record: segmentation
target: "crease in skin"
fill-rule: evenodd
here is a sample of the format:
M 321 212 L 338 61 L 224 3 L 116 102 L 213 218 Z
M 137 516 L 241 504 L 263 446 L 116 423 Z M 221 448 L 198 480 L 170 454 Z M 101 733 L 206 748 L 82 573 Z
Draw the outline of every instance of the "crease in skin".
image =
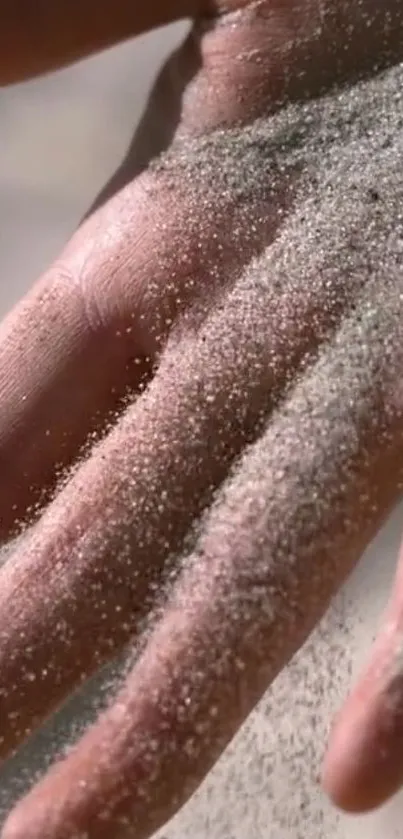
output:
M 246 271 L 195 331 L 185 316 L 162 356 L 159 370 L 142 398 L 125 414 L 109 440 L 100 445 L 47 514 L 25 557 L 13 559 L 3 577 L 2 642 L 7 653 L 16 639 L 19 622 L 38 600 L 49 609 L 67 608 L 67 619 L 53 651 L 54 676 L 62 678 L 63 654 L 74 648 L 70 634 L 77 617 L 107 634 L 116 623 L 116 604 L 130 610 L 138 592 L 127 590 L 131 573 L 140 574 L 139 556 L 155 560 L 159 572 L 171 547 L 172 521 L 183 513 L 183 533 L 210 503 L 236 455 L 242 455 L 202 524 L 201 540 L 178 581 L 178 608 L 172 600 L 145 649 L 140 670 L 134 670 L 122 699 L 111 712 L 102 746 L 104 763 L 118 770 L 106 783 L 113 786 L 113 801 L 107 805 L 102 771 L 88 778 L 98 795 L 88 804 L 84 787 L 68 793 L 71 772 L 86 765 L 86 743 L 97 749 L 96 728 L 77 750 L 72 764 L 61 763 L 11 819 L 2 839 L 22 837 L 25 811 L 30 839 L 71 839 L 73 827 L 99 839 L 129 818 L 139 837 L 150 835 L 149 813 L 158 781 L 164 818 L 172 814 L 174 766 L 192 770 L 195 786 L 210 766 L 209 745 L 216 757 L 267 684 L 308 631 L 400 493 L 402 474 L 400 379 L 403 357 L 402 241 L 399 215 L 402 196 L 402 68 L 398 68 L 370 82 L 233 133 L 216 133 L 202 143 L 179 144 L 160 166 L 172 177 L 180 171 L 191 192 L 198 167 L 208 183 L 226 152 L 235 166 L 238 150 L 266 140 L 279 172 L 303 168 L 298 199 L 270 247 Z M 153 691 L 136 717 L 129 714 L 138 700 L 141 680 L 158 687 L 163 726 L 155 730 L 148 716 Z M 227 707 L 229 725 L 219 732 L 220 713 L 196 734 L 194 750 L 178 748 L 198 714 L 205 725 L 208 707 Z M 176 732 L 178 684 L 199 696 L 198 702 L 185 706 L 183 727 Z M 139 801 L 135 758 L 137 744 L 149 761 Z M 10 605 L 14 582 L 32 567 L 32 578 L 15 607 Z M 37 667 L 40 644 L 47 640 L 46 611 L 43 607 L 32 652 Z M 19 660 L 5 701 L 14 702 L 11 691 L 28 671 L 27 660 Z M 249 420 L 261 437 L 242 456 Z M 259 184 L 260 157 L 251 155 L 252 178 Z M 226 447 L 236 439 L 240 449 L 225 460 Z M 126 723 L 118 744 L 113 720 Z M 298 366 L 293 361 L 299 339 L 303 351 Z M 127 732 L 134 737 L 123 766 Z M 42 601 L 35 584 L 43 586 L 49 600 Z M 235 659 L 245 677 L 233 677 Z M 171 679 L 160 680 L 165 667 L 171 668 Z M 149 747 L 154 733 L 161 750 Z M 40 678 L 42 692 L 53 683 Z M 26 696 L 35 699 L 27 680 Z M 200 210 L 197 190 L 194 213 Z

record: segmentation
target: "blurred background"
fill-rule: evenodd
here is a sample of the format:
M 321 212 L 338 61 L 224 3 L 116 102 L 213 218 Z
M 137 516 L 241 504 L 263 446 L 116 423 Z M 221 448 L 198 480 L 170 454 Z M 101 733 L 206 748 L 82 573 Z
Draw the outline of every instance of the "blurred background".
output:
M 313 638 L 276 683 L 205 784 L 179 817 L 162 832 L 165 839 L 188 836 L 194 839 L 334 839 L 403 839 L 402 796 L 378 814 L 356 819 L 341 817 L 324 801 L 318 789 L 317 778 L 331 718 L 367 654 L 385 604 L 397 556 L 403 511 L 398 510 L 365 556 L 362 563 Z M 126 151 L 144 107 L 152 81 L 164 59 L 184 35 L 186 24 L 176 24 L 52 76 L 0 91 L 0 314 L 5 314 L 52 261 Z M 60 747 L 64 745 L 90 715 L 94 697 L 101 688 L 99 682 L 90 693 L 79 697 L 0 772 L 0 823 L 11 805 Z

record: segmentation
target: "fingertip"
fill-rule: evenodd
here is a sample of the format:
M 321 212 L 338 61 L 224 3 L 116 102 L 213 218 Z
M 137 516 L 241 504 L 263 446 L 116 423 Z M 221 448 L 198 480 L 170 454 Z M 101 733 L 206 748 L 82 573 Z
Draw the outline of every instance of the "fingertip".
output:
M 369 777 L 365 777 L 365 768 L 368 764 L 364 756 L 363 743 L 358 741 L 351 719 L 346 721 L 342 720 L 337 723 L 331 737 L 328 749 L 322 769 L 321 782 L 322 787 L 331 801 L 338 809 L 350 814 L 357 814 L 369 811 L 375 806 L 374 799 L 373 780 Z
M 397 792 L 403 783 L 403 692 L 401 683 L 389 682 L 385 685 L 376 679 L 372 666 L 365 679 L 361 681 L 349 699 L 332 732 L 322 771 L 322 786 L 333 803 L 341 810 L 351 813 L 364 813 L 380 807 Z
M 20 813 L 20 808 L 18 807 L 14 810 L 13 810 L 6 820 L 5 824 L 0 835 L 0 839 L 39 839 L 37 832 L 33 832 L 28 826 L 26 820 L 25 815 Z

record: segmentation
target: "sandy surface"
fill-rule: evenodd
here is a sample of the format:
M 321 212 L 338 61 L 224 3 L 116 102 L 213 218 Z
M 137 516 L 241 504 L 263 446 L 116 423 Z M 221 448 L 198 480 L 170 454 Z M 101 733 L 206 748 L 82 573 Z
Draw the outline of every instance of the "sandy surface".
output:
M 180 818 L 163 833 L 170 839 L 183 836 L 237 839 L 299 839 L 308 835 L 312 839 L 366 839 L 403 837 L 400 816 L 403 799 L 398 799 L 382 812 L 364 819 L 341 819 L 322 799 L 315 784 L 329 719 L 366 654 L 374 634 L 393 571 L 400 534 L 401 518 L 399 510 L 371 549 L 321 629 L 261 705 L 224 760 Z M 182 30 L 173 28 L 54 76 L 0 92 L 0 273 L 0 306 L 4 314 L 54 258 L 86 208 L 124 153 L 143 106 L 146 92 L 162 58 L 179 36 Z M 61 718 L 38 737 L 0 776 L 0 818 L 64 736 L 66 717 Z M 83 720 L 89 701 L 80 697 L 73 711 Z

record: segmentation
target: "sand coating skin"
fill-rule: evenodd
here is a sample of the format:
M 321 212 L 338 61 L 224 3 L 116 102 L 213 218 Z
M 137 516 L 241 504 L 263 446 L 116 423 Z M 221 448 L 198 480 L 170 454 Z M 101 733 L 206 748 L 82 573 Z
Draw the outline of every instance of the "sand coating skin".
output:
M 221 284 L 211 265 L 214 295 L 196 311 L 184 314 L 164 348 L 154 379 L 60 494 L 29 541 L 24 557 L 4 570 L 0 607 L 9 613 L 0 653 L 9 659 L 7 684 L 0 686 L 2 713 L 10 717 L 10 741 L 22 738 L 27 695 L 33 703 L 32 663 L 41 658 L 43 692 L 52 685 L 52 701 L 60 701 L 68 677 L 79 681 L 116 650 L 108 631 L 108 618 L 124 600 L 127 627 L 122 620 L 121 639 L 134 635 L 145 606 L 154 601 L 158 575 L 172 556 L 181 552 L 190 532 L 192 546 L 178 566 L 167 606 L 116 706 L 101 719 L 102 749 L 92 729 L 74 754 L 72 765 L 60 763 L 32 795 L 31 839 L 110 836 L 110 818 L 123 838 L 134 829 L 138 838 L 149 836 L 191 793 L 253 705 L 308 633 L 398 495 L 403 475 L 402 389 L 403 349 L 403 227 L 401 217 L 403 190 L 403 69 L 398 67 L 370 81 L 305 105 L 294 106 L 243 129 L 215 133 L 203 139 L 181 141 L 153 167 L 153 174 L 169 186 L 180 178 L 189 198 L 190 224 L 204 246 L 211 210 L 243 202 L 256 225 L 263 206 L 290 185 L 292 200 L 281 204 L 270 242 L 229 282 Z M 99 751 L 96 771 L 88 782 L 94 791 L 93 806 L 84 812 L 85 789 L 78 782 L 95 747 Z M 18 612 L 9 603 L 28 572 L 30 579 L 29 595 Z M 35 630 L 31 649 L 16 643 L 27 617 Z M 89 653 L 80 653 L 82 632 L 94 632 L 98 647 Z M 50 634 L 40 604 L 45 590 L 53 620 Z M 5 838 L 18 836 L 18 816 L 6 826 Z M 186 779 L 178 797 L 172 786 L 175 773 Z M 85 608 L 77 625 L 72 621 L 84 592 Z M 112 781 L 106 769 L 115 763 L 122 769 Z M 47 573 L 35 573 L 47 555 Z M 150 305 L 156 291 L 149 285 Z

